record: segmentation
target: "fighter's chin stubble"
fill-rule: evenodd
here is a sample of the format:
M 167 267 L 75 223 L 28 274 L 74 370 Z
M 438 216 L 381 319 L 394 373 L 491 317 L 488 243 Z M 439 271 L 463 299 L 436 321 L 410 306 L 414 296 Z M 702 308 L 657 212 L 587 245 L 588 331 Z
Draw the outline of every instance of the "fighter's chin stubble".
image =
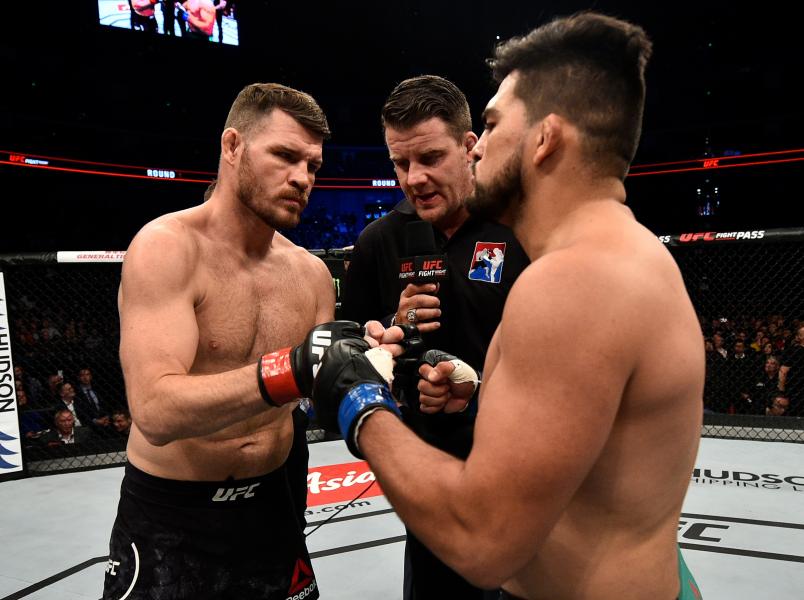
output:
M 479 217 L 496 221 L 504 220 L 509 221 L 515 218 L 521 207 L 523 195 L 520 166 L 521 166 L 522 149 L 520 147 L 505 163 L 496 177 L 487 184 L 480 184 L 476 179 L 474 192 L 466 201 L 467 208 L 471 214 Z
M 285 215 L 277 209 L 272 209 L 273 205 L 261 206 L 259 202 L 260 197 L 270 202 L 264 188 L 255 175 L 246 153 L 244 151 L 238 170 L 237 196 L 240 202 L 261 219 L 265 224 L 274 229 L 289 229 L 297 226 L 300 220 L 300 215 L 291 213 Z

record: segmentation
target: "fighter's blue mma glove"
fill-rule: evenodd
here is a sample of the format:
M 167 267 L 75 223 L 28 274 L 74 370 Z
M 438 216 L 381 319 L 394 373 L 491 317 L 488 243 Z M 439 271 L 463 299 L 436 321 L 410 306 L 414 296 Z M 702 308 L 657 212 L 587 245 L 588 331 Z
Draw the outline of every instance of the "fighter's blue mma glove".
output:
M 390 353 L 380 348 L 371 349 L 364 339 L 345 338 L 332 344 L 324 356 L 313 386 L 313 400 L 319 422 L 326 431 L 340 432 L 352 454 L 359 458 L 364 458 L 359 449 L 358 437 L 361 424 L 372 413 L 378 410 L 385 410 L 400 416 L 400 412 L 389 388 L 389 381 L 392 377 L 392 359 Z

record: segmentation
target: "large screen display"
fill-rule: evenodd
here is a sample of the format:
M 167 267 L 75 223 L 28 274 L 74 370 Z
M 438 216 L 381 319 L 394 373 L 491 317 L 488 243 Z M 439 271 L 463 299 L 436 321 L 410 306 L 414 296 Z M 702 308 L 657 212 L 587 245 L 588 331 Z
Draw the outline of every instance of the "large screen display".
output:
M 98 0 L 99 20 L 101 25 L 120 28 L 199 40 L 207 42 L 238 45 L 238 26 L 236 0 L 187 0 L 183 2 L 176 0 Z

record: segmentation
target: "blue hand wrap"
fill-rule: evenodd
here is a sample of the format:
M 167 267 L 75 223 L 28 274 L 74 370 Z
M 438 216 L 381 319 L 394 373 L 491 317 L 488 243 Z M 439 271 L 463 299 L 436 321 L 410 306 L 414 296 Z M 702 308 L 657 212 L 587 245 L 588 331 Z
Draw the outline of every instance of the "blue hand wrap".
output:
M 349 390 L 340 404 L 338 414 L 338 421 L 341 432 L 345 439 L 349 440 L 350 436 L 355 435 L 355 439 L 351 440 L 356 443 L 356 432 L 351 430 L 358 425 L 355 421 L 370 408 L 375 407 L 379 409 L 388 410 L 401 417 L 399 409 L 388 387 L 378 383 L 370 383 L 366 382 L 357 385 Z

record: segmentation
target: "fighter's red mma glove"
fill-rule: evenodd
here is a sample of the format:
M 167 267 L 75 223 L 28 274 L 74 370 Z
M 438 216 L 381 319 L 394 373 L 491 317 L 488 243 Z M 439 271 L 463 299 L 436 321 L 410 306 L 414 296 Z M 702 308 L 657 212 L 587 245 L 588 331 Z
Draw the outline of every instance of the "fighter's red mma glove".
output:
M 280 406 L 299 398 L 311 396 L 314 379 L 324 354 L 331 344 L 341 339 L 350 338 L 363 339 L 363 328 L 356 322 L 342 320 L 317 325 L 308 334 L 303 342 L 295 347 L 282 349 L 263 355 L 257 365 L 258 384 L 263 399 L 271 405 Z

